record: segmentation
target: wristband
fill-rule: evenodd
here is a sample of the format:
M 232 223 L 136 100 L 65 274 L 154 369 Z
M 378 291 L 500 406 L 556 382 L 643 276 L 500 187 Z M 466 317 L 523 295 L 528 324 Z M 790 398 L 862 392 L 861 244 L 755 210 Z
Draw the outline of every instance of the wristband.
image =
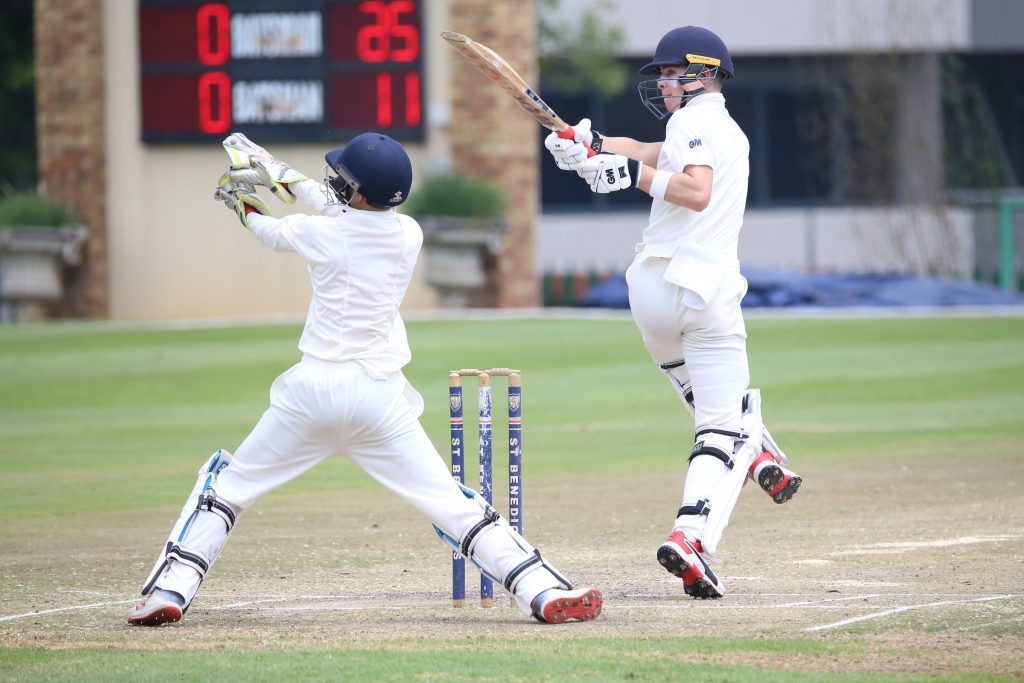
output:
M 650 186 L 649 194 L 654 198 L 664 200 L 667 191 L 668 185 L 673 173 L 666 170 L 658 170 L 655 174 Z

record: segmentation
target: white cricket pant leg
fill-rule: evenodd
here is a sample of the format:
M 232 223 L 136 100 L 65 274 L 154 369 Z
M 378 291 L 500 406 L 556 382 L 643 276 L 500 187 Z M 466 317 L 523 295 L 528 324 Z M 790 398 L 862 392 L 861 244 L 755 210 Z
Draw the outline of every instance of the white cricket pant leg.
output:
M 631 310 L 646 347 L 657 365 L 684 360 L 694 396 L 696 430 L 712 427 L 739 431 L 743 395 L 749 385 L 749 369 L 746 350 L 746 333 L 739 303 L 746 291 L 746 281 L 738 272 L 727 274 L 713 301 L 705 309 L 698 310 L 684 305 L 682 288 L 663 279 L 669 259 L 651 258 L 641 261 L 639 256 L 626 272 Z M 723 462 L 711 457 L 696 457 L 688 466 L 682 505 L 694 504 L 706 497 L 728 470 Z M 690 533 L 700 538 L 701 529 L 689 528 Z
M 407 408 L 391 412 L 392 419 L 380 426 L 376 437 L 351 444 L 346 450 L 346 454 L 376 480 L 408 502 L 435 525 L 458 540 L 482 519 L 482 510 L 478 503 L 466 497 L 454 480 L 445 462 L 437 452 L 418 420 L 418 413 Z M 501 579 L 530 556 L 507 533 L 485 533 L 480 536 L 474 551 L 475 558 Z M 524 614 L 530 615 L 533 599 L 544 590 L 559 586 L 547 571 L 532 571 L 523 576 L 514 595 L 517 605 Z
M 235 452 L 230 466 L 219 475 L 216 487 L 218 498 L 244 511 L 257 498 L 305 472 L 332 455 L 345 454 L 379 482 L 402 497 L 438 527 L 461 539 L 483 516 L 479 505 L 464 495 L 418 421 L 423 401 L 400 372 L 381 380 L 372 379 L 357 363 L 334 363 L 306 358 L 276 379 L 271 389 L 271 405 L 253 430 Z M 529 556 L 506 534 L 484 534 L 474 552 L 502 577 Z M 546 572 L 529 572 L 517 587 L 516 602 L 525 614 L 530 614 L 530 604 L 539 592 L 555 586 Z M 157 587 L 183 593 L 189 601 L 201 581 L 197 571 L 174 562 L 175 575 L 162 577 Z

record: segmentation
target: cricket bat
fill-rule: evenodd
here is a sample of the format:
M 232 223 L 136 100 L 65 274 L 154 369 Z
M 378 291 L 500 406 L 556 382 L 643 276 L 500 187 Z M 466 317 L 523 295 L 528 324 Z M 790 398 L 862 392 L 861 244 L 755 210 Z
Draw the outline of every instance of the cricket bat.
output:
M 574 129 L 558 116 L 514 69 L 499 55 L 489 48 L 460 33 L 445 31 L 441 36 L 447 41 L 461 54 L 512 97 L 537 121 L 544 127 L 557 133 L 559 137 L 573 141 L 575 134 Z M 596 153 L 586 144 L 588 158 Z

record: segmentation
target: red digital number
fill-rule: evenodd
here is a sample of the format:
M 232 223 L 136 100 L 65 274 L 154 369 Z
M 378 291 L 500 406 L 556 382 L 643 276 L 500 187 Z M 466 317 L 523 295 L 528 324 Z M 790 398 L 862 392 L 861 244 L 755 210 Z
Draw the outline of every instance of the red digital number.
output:
M 393 123 L 393 104 L 394 97 L 392 85 L 392 73 L 382 72 L 377 75 L 376 83 L 377 101 L 377 125 L 383 128 L 391 127 Z M 407 126 L 414 127 L 419 125 L 421 116 L 420 107 L 419 76 L 418 72 L 407 72 L 404 76 L 404 118 Z
M 413 127 L 418 126 L 421 122 L 420 99 L 420 80 L 418 72 L 410 72 L 405 75 L 405 117 L 407 125 Z
M 392 125 L 392 101 L 391 73 L 383 72 L 377 75 L 376 83 L 377 99 L 377 124 L 381 127 L 386 128 Z
M 230 55 L 229 11 L 226 5 L 221 3 L 211 3 L 200 6 L 197 11 L 196 16 L 197 56 L 201 64 L 214 66 L 226 63 Z
M 360 29 L 357 35 L 356 55 L 360 61 L 374 63 L 387 61 L 402 62 L 414 61 L 419 55 L 419 33 L 415 24 L 402 24 L 402 15 L 415 12 L 415 4 L 409 0 L 390 2 L 379 0 L 368 0 L 359 4 L 360 12 L 372 15 L 374 23 Z M 400 43 L 401 47 L 393 47 L 393 43 Z
M 205 133 L 216 134 L 228 132 L 231 125 L 231 84 L 229 76 L 224 72 L 216 71 L 202 74 L 198 80 L 198 102 L 199 129 Z

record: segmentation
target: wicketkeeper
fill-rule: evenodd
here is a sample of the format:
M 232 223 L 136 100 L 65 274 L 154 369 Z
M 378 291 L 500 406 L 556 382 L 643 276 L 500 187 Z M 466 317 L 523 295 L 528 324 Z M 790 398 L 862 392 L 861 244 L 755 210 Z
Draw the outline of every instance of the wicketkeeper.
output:
M 264 245 L 277 251 L 298 252 L 307 262 L 314 294 L 299 345 L 303 358 L 272 383 L 269 407 L 234 454 L 219 449 L 200 467 L 197 480 L 141 591 L 145 597 L 129 611 L 128 624 L 151 626 L 178 621 L 187 610 L 240 517 L 256 499 L 335 455 L 345 455 L 427 517 L 446 541 L 513 596 L 520 610 L 542 622 L 587 621 L 599 616 L 603 603 L 600 591 L 588 587 L 577 589 L 475 492 L 456 483 L 418 421 L 424 402 L 401 372 L 411 357 L 400 310 L 423 240 L 417 221 L 394 210 L 409 197 L 413 169 L 404 148 L 393 139 L 378 133 L 363 133 L 344 147 L 327 152 L 322 185 L 286 165 L 237 132 L 223 142 L 233 162 L 214 193 Z M 259 184 L 289 204 L 300 198 L 316 210 L 316 215 L 294 215 L 275 219 L 254 189 Z
M 656 553 L 660 563 L 671 573 L 682 578 L 686 593 L 696 598 L 720 598 L 725 589 L 704 558 L 714 555 L 744 482 L 751 477 L 779 504 L 791 499 L 802 479 L 786 468 L 787 458 L 762 425 L 759 390 L 749 388 L 746 334 L 740 303 L 748 286 L 740 271 L 736 247 L 745 209 L 749 168 L 749 143 L 726 109 L 721 87 L 734 73 L 731 57 L 722 39 L 707 29 L 689 25 L 668 32 L 658 43 L 653 60 L 640 71 L 656 77 L 639 83 L 640 97 L 649 111 L 666 124 L 665 142 L 644 143 L 630 138 L 606 136 L 592 130 L 589 118 L 575 125 L 575 140 L 564 140 L 553 133 L 544 141 L 560 169 L 576 171 L 595 194 L 637 189 L 653 197 L 649 221 L 626 276 L 632 313 L 648 351 L 695 419 L 696 434 L 679 508 L 669 537 Z M 599 154 L 588 157 L 584 143 Z

